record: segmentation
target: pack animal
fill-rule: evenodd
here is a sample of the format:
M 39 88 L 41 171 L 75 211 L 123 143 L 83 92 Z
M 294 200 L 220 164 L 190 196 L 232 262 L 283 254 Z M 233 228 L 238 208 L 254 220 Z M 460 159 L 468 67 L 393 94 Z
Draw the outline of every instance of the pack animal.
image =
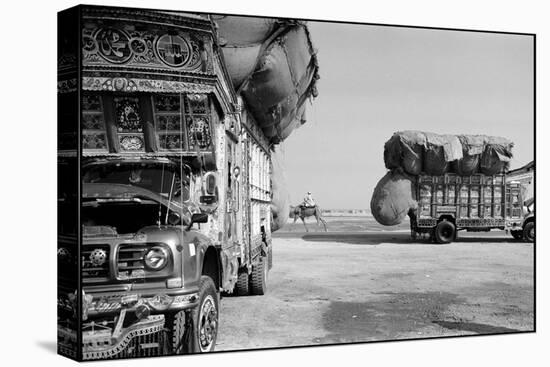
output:
M 320 226 L 321 222 L 323 224 L 325 232 L 327 232 L 326 221 L 322 217 L 322 212 L 319 206 L 312 207 L 294 206 L 290 206 L 290 212 L 289 217 L 294 219 L 294 225 L 299 217 L 301 219 L 307 232 L 308 230 L 305 220 L 305 218 L 309 217 L 314 216 L 317 221 L 317 225 Z

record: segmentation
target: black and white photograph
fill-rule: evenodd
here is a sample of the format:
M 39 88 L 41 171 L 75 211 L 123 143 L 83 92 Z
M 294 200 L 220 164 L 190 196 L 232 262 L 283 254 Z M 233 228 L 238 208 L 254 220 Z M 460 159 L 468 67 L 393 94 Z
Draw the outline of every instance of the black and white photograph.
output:
M 534 326 L 535 161 L 534 152 L 534 34 L 403 27 L 97 6 L 81 6 L 59 13 L 58 110 L 59 141 L 58 353 L 82 360 L 136 357 L 455 336 L 533 332 Z
M 541 246 L 544 226 L 537 236 L 535 207 L 545 181 L 540 172 L 544 145 L 538 77 L 542 72 L 539 23 L 519 22 L 507 28 L 486 13 L 472 14 L 471 22 L 426 16 L 407 20 L 404 9 L 391 17 L 355 13 L 307 11 L 303 6 L 244 10 L 226 3 L 208 7 L 185 2 L 127 2 L 83 5 L 64 2 L 48 10 L 50 42 L 47 116 L 35 124 L 48 124 L 47 149 L 39 148 L 41 158 L 52 162 L 32 172 L 30 201 L 15 216 L 28 225 L 18 234 L 48 238 L 39 249 L 45 262 L 32 261 L 35 276 L 25 281 L 26 298 L 31 297 L 33 285 L 45 290 L 20 312 L 32 315 L 24 324 L 30 331 L 40 317 L 50 330 L 35 334 L 34 346 L 49 362 L 126 360 L 112 363 L 225 363 L 244 364 L 247 356 L 266 363 L 366 363 L 372 350 L 374 363 L 419 362 L 459 365 L 506 359 L 516 341 L 536 347 L 541 331 Z M 36 150 L 18 161 L 28 167 L 36 158 Z M 47 111 L 26 103 L 27 115 Z M 38 272 L 56 281 L 46 287 Z M 40 207 L 41 197 L 50 196 L 48 207 Z M 41 188 L 40 178 L 52 181 Z

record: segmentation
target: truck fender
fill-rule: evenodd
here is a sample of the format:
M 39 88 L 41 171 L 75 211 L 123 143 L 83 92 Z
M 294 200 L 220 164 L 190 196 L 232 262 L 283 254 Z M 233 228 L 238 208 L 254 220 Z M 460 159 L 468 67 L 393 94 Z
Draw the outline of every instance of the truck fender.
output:
M 221 281 L 222 267 L 220 259 L 219 252 L 214 245 L 213 245 L 208 241 L 200 241 L 200 240 L 196 243 L 197 263 L 197 268 L 196 279 L 200 279 L 201 275 L 207 275 L 211 277 L 215 284 L 217 289 L 219 289 L 221 285 Z

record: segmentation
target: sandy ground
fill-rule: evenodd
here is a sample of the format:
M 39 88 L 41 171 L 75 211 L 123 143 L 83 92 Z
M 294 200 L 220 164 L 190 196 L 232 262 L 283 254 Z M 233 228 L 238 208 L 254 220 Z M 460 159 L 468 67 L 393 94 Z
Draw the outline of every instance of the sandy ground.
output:
M 408 234 L 401 229 L 395 232 L 366 231 L 354 232 L 280 232 L 274 239 L 274 266 L 269 275 L 267 294 L 263 296 L 225 297 L 221 301 L 219 334 L 216 351 L 325 344 L 457 335 L 502 333 L 534 330 L 533 244 L 514 241 L 501 232 L 486 234 L 464 234 L 453 244 L 443 245 L 411 241 Z

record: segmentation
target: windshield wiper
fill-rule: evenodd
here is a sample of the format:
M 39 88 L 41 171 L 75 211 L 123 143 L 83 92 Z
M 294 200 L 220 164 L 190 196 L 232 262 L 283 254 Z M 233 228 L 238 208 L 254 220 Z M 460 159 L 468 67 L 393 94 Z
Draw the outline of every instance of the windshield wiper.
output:
M 117 203 L 137 203 L 141 204 L 145 202 L 141 199 L 137 197 L 125 197 L 123 198 L 94 198 L 91 200 L 87 200 L 82 202 L 82 206 L 91 207 L 96 207 L 100 205 L 100 204 Z M 146 200 L 147 203 L 150 200 Z
M 96 202 L 100 203 L 119 202 L 131 202 L 142 203 L 142 199 L 141 199 L 137 197 L 124 197 L 122 198 L 98 198 L 97 197 Z

